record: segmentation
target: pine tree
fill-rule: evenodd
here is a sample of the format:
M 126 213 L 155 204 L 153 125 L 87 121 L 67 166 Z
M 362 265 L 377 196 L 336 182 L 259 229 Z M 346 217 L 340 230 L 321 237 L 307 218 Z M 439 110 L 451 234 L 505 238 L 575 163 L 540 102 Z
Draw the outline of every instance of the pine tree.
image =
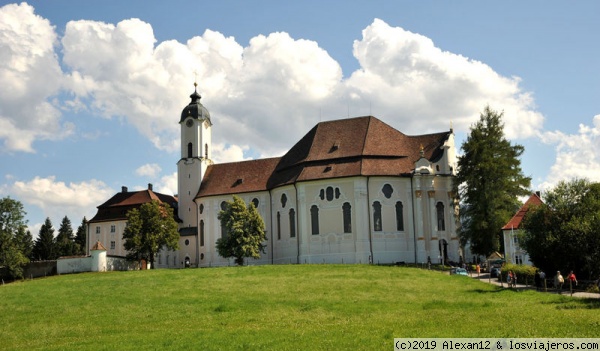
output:
M 467 140 L 462 144 L 463 155 L 458 157 L 458 171 L 456 179 L 457 193 L 461 202 L 460 216 L 461 220 L 461 227 L 459 233 L 462 245 L 469 243 L 474 254 L 487 256 L 493 252 L 500 250 L 501 229 L 515 213 L 521 205 L 518 197 L 530 194 L 529 188 L 531 179 L 522 174 L 519 157 L 524 153 L 524 147 L 520 145 L 513 145 L 505 138 L 502 120 L 503 113 L 492 111 L 488 105 L 481 114 L 479 121 L 471 128 Z
M 233 257 L 237 265 L 243 265 L 245 257 L 260 258 L 260 252 L 264 253 L 265 245 L 261 244 L 266 239 L 264 222 L 252 202 L 247 206 L 241 198 L 234 195 L 232 202 L 226 202 L 226 208 L 218 213 L 218 218 L 222 225 L 226 230 L 227 236 L 217 239 L 217 251 L 223 258 Z
M 65 216 L 62 221 L 56 239 L 56 253 L 57 257 L 66 256 L 71 256 L 75 254 L 74 234 L 72 229 L 71 222 L 67 216 Z
M 38 238 L 36 239 L 33 250 L 33 256 L 35 260 L 53 260 L 57 258 L 57 253 L 55 240 L 54 235 L 54 229 L 51 222 L 49 218 L 46 218 L 45 222 L 40 229 Z
M 87 221 L 86 217 L 83 217 L 82 221 L 79 227 L 78 227 L 75 239 L 75 254 L 80 255 L 84 255 L 86 254 L 87 232 Z

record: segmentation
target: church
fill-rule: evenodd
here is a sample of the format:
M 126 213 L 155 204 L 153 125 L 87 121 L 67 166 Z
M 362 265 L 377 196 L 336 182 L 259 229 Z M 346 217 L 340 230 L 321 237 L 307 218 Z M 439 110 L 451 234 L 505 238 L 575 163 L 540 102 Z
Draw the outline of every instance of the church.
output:
M 129 192 L 126 188 L 98 208 L 98 213 L 88 225 L 88 248 L 99 241 L 107 245 L 109 255 L 124 256 L 122 234 L 126 223 L 125 210 L 148 201 L 157 200 L 168 203 L 175 208 L 180 234 L 178 251 L 161 250 L 154 265 L 159 268 L 205 267 L 233 265 L 233 260 L 220 257 L 216 250 L 216 240 L 225 234 L 217 217 L 220 210 L 237 195 L 248 204 L 253 203 L 264 220 L 266 228 L 266 249 L 259 259 L 247 259 L 246 264 L 361 264 L 427 263 L 458 262 L 461 258 L 457 233 L 458 205 L 452 192 L 457 163 L 453 131 L 413 136 L 406 135 L 373 116 L 367 116 L 320 122 L 311 129 L 283 156 L 246 161 L 216 164 L 212 160 L 211 134 L 213 119 L 195 89 L 190 102 L 183 110 L 179 120 L 181 139 L 180 158 L 177 163 L 178 179 L 178 193 L 175 197 L 153 192 L 151 184 L 145 191 Z

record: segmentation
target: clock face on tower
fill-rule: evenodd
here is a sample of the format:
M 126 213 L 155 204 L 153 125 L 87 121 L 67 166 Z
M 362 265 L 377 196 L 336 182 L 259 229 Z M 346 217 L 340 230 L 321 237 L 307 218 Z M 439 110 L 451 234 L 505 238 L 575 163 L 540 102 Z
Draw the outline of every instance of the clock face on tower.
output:
M 188 127 L 192 127 L 193 125 L 193 121 L 192 119 L 188 119 L 186 122 L 186 124 Z

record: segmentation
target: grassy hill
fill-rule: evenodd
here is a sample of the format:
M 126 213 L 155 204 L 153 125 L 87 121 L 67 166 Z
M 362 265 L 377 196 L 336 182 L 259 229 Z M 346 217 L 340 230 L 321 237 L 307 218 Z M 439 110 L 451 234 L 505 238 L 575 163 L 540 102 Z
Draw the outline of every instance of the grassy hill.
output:
M 237 349 L 260 350 L 320 350 L 343 349 L 363 350 L 392 349 L 394 337 L 597 337 L 600 324 L 600 301 L 526 291 L 503 290 L 471 278 L 412 268 L 359 265 L 284 265 L 172 270 L 91 273 L 59 276 L 8 284 L 0 287 L 0 338 L 3 350 L 62 350 L 67 349 L 88 350 L 230 350 Z

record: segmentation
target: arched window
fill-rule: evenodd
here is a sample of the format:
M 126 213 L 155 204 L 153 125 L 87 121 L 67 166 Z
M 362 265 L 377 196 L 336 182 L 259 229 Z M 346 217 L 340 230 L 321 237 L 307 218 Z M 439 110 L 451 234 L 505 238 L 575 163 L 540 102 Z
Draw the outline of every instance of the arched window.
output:
M 187 144 L 187 156 L 188 158 L 192 158 L 193 156 L 193 145 L 191 142 Z
M 350 203 L 346 202 L 345 202 L 342 207 L 343 213 L 343 223 L 344 233 L 351 233 L 352 231 L 351 218 L 351 207 Z
M 391 185 L 389 184 L 385 184 L 382 189 L 382 191 L 384 195 L 387 199 L 391 198 L 393 191 L 393 189 Z
M 204 205 L 201 203 L 199 207 L 199 213 L 202 214 L 204 209 Z
M 200 220 L 200 246 L 203 247 L 204 245 L 204 221 L 202 220 Z
M 398 201 L 395 206 L 396 212 L 396 217 L 397 231 L 404 231 L 403 211 L 403 206 L 402 202 Z
M 327 187 L 326 190 L 326 197 L 327 201 L 332 201 L 334 197 L 334 191 L 333 187 Z
M 260 201 L 256 198 L 253 198 L 252 203 L 253 203 L 255 208 L 258 208 L 259 202 Z
M 373 221 L 374 231 L 382 231 L 382 221 L 381 206 L 380 202 L 376 201 L 373 204 Z
M 317 206 L 313 205 L 310 210 L 311 214 L 311 224 L 312 234 L 314 235 L 318 235 L 319 233 L 319 210 Z
M 437 220 L 437 230 L 440 231 L 445 231 L 445 227 L 444 210 L 444 205 L 441 201 L 436 204 Z
M 282 208 L 285 208 L 287 201 L 287 196 L 284 194 L 282 194 L 281 199 L 281 204 Z
M 292 207 L 289 212 L 289 216 L 290 232 L 290 237 L 292 237 L 292 238 L 296 236 L 295 216 L 295 211 Z
M 279 210 L 277 213 L 277 239 L 280 240 L 281 238 L 281 216 Z

